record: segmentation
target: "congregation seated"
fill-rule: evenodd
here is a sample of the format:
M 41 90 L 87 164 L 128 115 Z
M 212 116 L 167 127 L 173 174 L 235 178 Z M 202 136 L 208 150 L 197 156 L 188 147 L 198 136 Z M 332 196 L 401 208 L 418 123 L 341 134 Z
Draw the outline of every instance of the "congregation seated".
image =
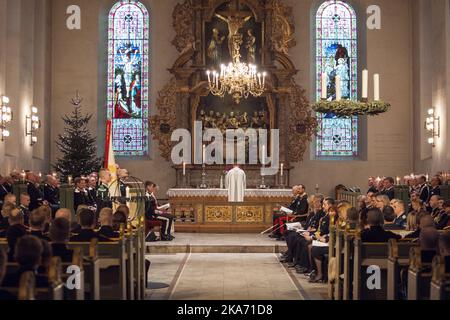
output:
M 69 240 L 70 234 L 70 224 L 68 220 L 64 218 L 56 218 L 52 223 L 49 234 L 51 241 L 53 256 L 58 256 L 63 263 L 67 263 L 72 262 L 73 254 L 73 250 L 68 248 L 67 244 Z
M 100 242 L 107 242 L 111 240 L 97 233 L 94 229 L 96 224 L 95 221 L 95 216 L 94 212 L 88 209 L 82 209 L 79 215 L 79 220 L 81 228 L 78 234 L 73 235 L 69 238 L 71 242 L 89 242 L 96 237 Z
M 19 209 L 21 210 L 24 217 L 24 224 L 27 225 L 29 224 L 30 211 L 29 208 L 31 200 L 30 196 L 26 193 L 22 193 L 20 196 L 20 200 Z
M 406 229 L 407 221 L 407 214 L 405 206 L 405 204 L 402 200 L 396 199 L 391 200 L 391 205 L 393 209 L 395 214 L 395 218 L 394 223 L 396 225 L 397 229 L 401 229 L 402 230 Z
M 27 234 L 27 229 L 23 222 L 23 215 L 20 209 L 16 208 L 11 211 L 8 221 L 9 222 L 9 226 L 6 232 L 6 236 L 8 244 L 8 257 L 9 261 L 14 261 L 16 244 L 19 238 L 20 238 Z
M 14 288 L 19 286 L 20 278 L 24 272 L 30 271 L 36 274 L 36 287 L 40 288 L 49 287 L 48 277 L 46 275 L 38 273 L 38 269 L 41 264 L 43 251 L 42 240 L 30 235 L 25 235 L 18 240 L 15 249 L 15 255 L 14 257 L 19 266 L 18 270 L 13 273 L 6 275 L 1 286 L 6 287 Z
M 362 242 L 366 242 L 381 243 L 388 242 L 389 239 L 397 239 L 397 240 L 401 239 L 401 236 L 385 230 L 383 228 L 384 221 L 383 214 L 379 209 L 375 208 L 368 211 L 367 220 L 370 229 L 366 229 L 361 232 L 361 238 Z
M 50 239 L 44 232 L 46 225 L 47 220 L 46 213 L 43 206 L 32 211 L 29 218 L 29 229 L 28 233 L 41 239 L 48 241 L 50 241 Z
M 112 219 L 112 223 L 113 231 L 115 232 L 119 232 L 120 230 L 120 226 L 122 225 L 126 225 L 127 223 L 127 218 L 125 214 L 121 211 L 116 211 L 113 215 Z
M 432 217 L 431 216 L 431 215 L 424 211 L 423 211 L 416 215 L 417 217 L 417 229 L 410 233 L 405 236 L 405 238 L 410 239 L 418 239 L 420 236 L 421 230 L 428 227 L 432 227 L 434 226 L 434 222 Z M 414 215 L 412 212 L 408 214 L 410 215 L 408 216 Z
M 448 200 L 444 202 L 442 197 L 439 196 L 439 201 L 442 208 L 435 216 L 433 216 L 437 230 L 443 230 L 449 227 L 450 227 L 450 201 Z
M 113 214 L 112 209 L 108 208 L 104 208 L 100 211 L 99 215 L 99 219 L 100 227 L 98 231 L 99 234 L 105 237 L 110 238 L 119 238 L 120 234 L 116 231 L 114 231 L 113 226 Z
M 76 221 L 72 221 L 72 214 L 70 210 L 66 208 L 61 208 L 57 210 L 55 214 L 55 219 L 62 218 L 66 219 L 69 223 L 71 232 L 76 233 L 77 229 L 79 229 L 79 225 Z
M 3 285 L 3 281 L 6 274 L 6 269 L 8 261 L 6 252 L 2 249 L 0 249 L 0 297 L 0 301 L 10 301 L 18 299 L 12 294 L 9 291 L 3 290 L 1 288 Z
M 391 206 L 388 206 L 383 209 L 384 226 L 383 224 L 384 231 L 385 230 L 394 230 L 398 229 L 398 227 L 396 223 L 395 224 L 396 216 L 394 210 Z
M 419 240 L 419 244 L 421 252 L 422 259 L 421 260 L 426 263 L 431 263 L 434 257 L 438 252 L 439 238 L 440 236 L 438 232 L 435 227 L 431 226 L 432 227 L 427 227 L 423 229 L 420 235 Z
M 2 208 L 1 212 L 0 231 L 0 238 L 6 238 L 7 229 L 9 228 L 9 218 L 12 211 L 16 206 L 13 204 L 9 203 L 5 203 Z

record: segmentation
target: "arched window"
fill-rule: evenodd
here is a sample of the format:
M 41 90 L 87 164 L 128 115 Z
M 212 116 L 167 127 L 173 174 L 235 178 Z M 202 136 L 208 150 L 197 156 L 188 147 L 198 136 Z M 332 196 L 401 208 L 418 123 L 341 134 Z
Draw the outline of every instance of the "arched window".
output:
M 335 78 L 338 74 L 342 80 L 342 98 L 347 99 L 358 99 L 358 83 L 357 79 L 358 67 L 357 18 L 354 9 L 347 3 L 337 0 L 330 0 L 323 3 L 319 8 L 316 15 L 316 90 L 317 100 L 321 99 L 321 75 L 325 72 L 328 76 L 328 100 L 335 100 Z M 338 118 L 332 115 L 318 114 L 319 126 L 316 141 L 316 157 L 358 157 L 358 117 L 348 118 Z
M 112 134 L 113 150 L 117 156 L 143 156 L 148 154 L 148 65 L 149 43 L 149 17 L 148 12 L 144 5 L 135 0 L 124 0 L 116 3 L 111 10 L 109 15 L 108 40 L 108 119 L 112 120 Z

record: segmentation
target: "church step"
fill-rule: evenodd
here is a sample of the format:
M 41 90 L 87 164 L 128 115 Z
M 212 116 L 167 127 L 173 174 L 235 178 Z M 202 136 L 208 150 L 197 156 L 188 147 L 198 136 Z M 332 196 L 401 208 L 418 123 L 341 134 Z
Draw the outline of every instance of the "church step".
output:
M 283 252 L 287 250 L 287 246 L 283 243 L 271 245 L 188 245 L 154 245 L 151 243 L 147 243 L 147 254 L 164 254 L 187 253 L 256 253 L 279 253 Z

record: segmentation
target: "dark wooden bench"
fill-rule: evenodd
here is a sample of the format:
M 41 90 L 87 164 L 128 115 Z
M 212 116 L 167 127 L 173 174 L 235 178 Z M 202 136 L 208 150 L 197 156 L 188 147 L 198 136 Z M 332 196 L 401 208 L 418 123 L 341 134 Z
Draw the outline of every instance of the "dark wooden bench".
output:
M 85 282 L 86 284 L 85 276 L 85 264 L 87 264 L 88 269 L 91 265 L 89 259 L 85 262 L 83 258 L 83 253 L 81 248 L 73 248 L 73 257 L 71 262 L 62 263 L 62 279 L 65 284 L 64 289 L 64 300 L 85 300 Z M 68 288 L 68 280 L 75 274 L 72 272 L 68 272 L 69 268 L 73 267 L 74 265 L 80 269 L 79 278 L 79 288 Z
M 389 255 L 387 263 L 387 277 L 388 281 L 387 294 L 387 300 L 397 300 L 399 297 L 399 286 L 401 285 L 400 280 L 402 270 L 407 271 L 409 264 L 410 251 L 412 247 L 417 247 L 419 243 L 407 241 L 398 241 L 394 239 L 390 239 L 388 243 L 389 251 Z
M 358 233 L 354 239 L 353 272 L 353 300 L 386 300 L 387 294 L 387 269 L 388 247 L 388 243 L 363 243 Z M 368 266 L 375 266 L 379 267 L 381 274 L 381 288 L 370 290 L 367 287 L 367 280 L 370 275 L 366 274 Z
M 450 261 L 449 257 L 445 258 L 440 256 L 435 256 L 432 263 L 432 278 L 430 288 L 430 300 L 450 300 Z
M 430 289 L 432 274 L 432 258 L 430 254 L 425 255 L 423 251 L 418 247 L 413 247 L 410 251 L 410 263 L 408 271 L 408 300 L 429 300 L 430 296 Z

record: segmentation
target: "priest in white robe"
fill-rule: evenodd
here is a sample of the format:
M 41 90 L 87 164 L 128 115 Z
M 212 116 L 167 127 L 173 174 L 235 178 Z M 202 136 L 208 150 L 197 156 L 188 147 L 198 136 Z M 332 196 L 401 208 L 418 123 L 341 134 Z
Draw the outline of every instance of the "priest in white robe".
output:
M 233 169 L 230 170 L 227 174 L 225 183 L 228 190 L 228 202 L 244 202 L 244 195 L 246 187 L 246 175 L 244 171 L 236 164 Z

